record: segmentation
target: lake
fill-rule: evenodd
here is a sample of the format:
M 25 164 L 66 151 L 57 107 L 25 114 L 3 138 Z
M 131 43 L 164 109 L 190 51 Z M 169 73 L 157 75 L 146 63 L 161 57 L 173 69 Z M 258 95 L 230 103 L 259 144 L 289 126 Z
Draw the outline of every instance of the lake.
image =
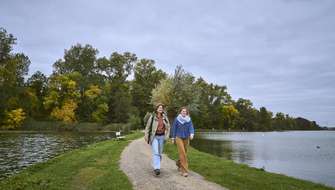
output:
M 286 175 L 321 183 L 335 187 L 335 131 L 291 131 L 289 132 L 204 132 L 196 133 L 196 138 L 190 143 L 193 147 L 199 150 L 232 160 L 239 163 L 245 163 L 252 167 L 263 168 L 267 171 L 277 173 L 281 173 Z
M 101 141 L 110 139 L 115 137 L 115 133 L 45 133 L 0 133 L 0 179 L 5 178 L 33 164 L 45 161 L 69 150 L 81 147 L 83 146 Z

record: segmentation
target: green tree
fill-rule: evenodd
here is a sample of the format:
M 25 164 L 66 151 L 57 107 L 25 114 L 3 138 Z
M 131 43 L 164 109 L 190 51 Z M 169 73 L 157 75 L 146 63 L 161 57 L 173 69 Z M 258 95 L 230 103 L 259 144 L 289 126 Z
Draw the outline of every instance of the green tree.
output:
M 272 125 L 275 130 L 283 130 L 287 128 L 288 128 L 285 116 L 285 114 L 281 112 L 278 112 L 273 119 L 273 123 Z
M 86 77 L 90 77 L 96 75 L 96 71 L 97 67 L 96 62 L 96 55 L 98 54 L 98 50 L 92 47 L 91 45 L 87 44 L 85 45 L 77 44 L 73 46 L 68 50 L 65 50 L 63 59 L 60 59 L 55 62 L 53 66 L 55 70 L 54 71 L 55 73 L 60 74 L 65 74 L 75 72 L 77 72 L 81 74 Z
M 42 72 L 38 71 L 37 70 L 27 81 L 27 96 L 25 97 L 29 97 L 28 103 L 29 101 L 30 103 L 28 107 L 27 106 L 27 111 L 30 116 L 34 118 L 41 119 L 42 119 L 46 116 L 45 111 L 43 104 L 43 102 L 47 92 L 48 79 Z
M 251 101 L 247 99 L 239 98 L 235 103 L 235 107 L 239 112 L 239 118 L 237 119 L 236 126 L 241 129 L 251 131 L 256 130 L 257 124 L 257 116 L 258 112 L 254 107 L 253 109 L 253 105 Z
M 17 44 L 16 43 L 16 38 L 14 38 L 12 34 L 8 34 L 6 30 L 0 27 L 0 126 L 4 121 L 6 112 L 20 108 L 21 101 L 20 96 L 25 92 L 24 85 L 24 78 L 28 73 L 30 62 L 29 58 L 25 55 L 21 53 L 12 53 L 13 45 Z
M 151 99 L 151 93 L 154 88 L 158 85 L 160 80 L 166 78 L 166 73 L 165 73 L 161 70 L 156 68 L 155 66 L 155 62 L 152 60 L 145 59 L 141 59 L 141 60 L 137 62 L 134 68 L 134 80 L 132 81 L 132 85 L 131 92 L 133 100 L 133 105 L 138 109 L 140 114 L 140 118 L 144 117 L 146 113 L 152 111 Z
M 154 105 L 160 102 L 164 103 L 167 107 L 170 120 L 177 115 L 179 109 L 183 106 L 187 106 L 192 113 L 196 113 L 198 110 L 199 92 L 195 85 L 195 79 L 193 75 L 189 73 L 185 72 L 185 71 L 180 65 L 176 67 L 174 75 L 162 80 L 160 85 L 157 86 L 152 92 L 152 97 L 151 101 Z
M 231 98 L 227 91 L 227 90 L 226 86 L 215 85 L 213 84 L 209 84 L 208 88 L 208 92 L 209 106 L 208 104 L 210 118 L 211 122 L 210 121 L 210 126 L 213 128 L 219 128 L 217 129 L 223 128 L 223 124 L 222 119 L 223 115 L 222 114 L 222 106 L 227 104 L 231 103 Z
M 99 71 L 103 76 L 110 84 L 108 96 L 108 121 L 116 123 L 126 123 L 129 117 L 133 111 L 132 102 L 132 98 L 130 92 L 130 86 L 129 81 L 127 81 L 128 76 L 132 73 L 133 64 L 137 61 L 136 55 L 128 52 L 121 54 L 114 52 L 108 59 L 104 57 L 98 60 L 98 65 Z
M 171 104 L 173 85 L 173 81 L 171 77 L 167 77 L 169 78 L 162 79 L 158 85 L 153 89 L 152 88 L 151 104 L 155 105 L 158 103 L 162 103 L 167 106 Z
M 195 125 L 196 126 L 200 128 L 211 128 L 214 126 L 211 126 L 211 118 L 209 113 L 210 101 L 209 96 L 210 98 L 209 91 L 209 85 L 202 77 L 198 78 L 195 84 L 196 87 L 199 91 L 199 101 L 198 106 L 199 110 L 196 114 L 192 114 L 192 120 Z
M 136 55 L 129 52 L 125 52 L 124 54 L 120 54 L 116 52 L 115 52 L 110 55 L 109 60 L 105 57 L 99 58 L 97 62 L 98 71 L 109 81 L 116 82 L 124 82 L 131 73 L 132 71 L 133 65 L 137 60 L 137 59 Z
M 105 123 L 107 119 L 108 107 L 107 103 L 102 103 L 98 105 L 96 109 L 92 114 L 92 121 L 100 123 Z
M 261 107 L 258 115 L 258 124 L 257 129 L 260 130 L 264 131 L 271 130 L 272 130 L 272 114 L 273 116 L 272 112 L 268 111 L 267 110 L 265 107 Z

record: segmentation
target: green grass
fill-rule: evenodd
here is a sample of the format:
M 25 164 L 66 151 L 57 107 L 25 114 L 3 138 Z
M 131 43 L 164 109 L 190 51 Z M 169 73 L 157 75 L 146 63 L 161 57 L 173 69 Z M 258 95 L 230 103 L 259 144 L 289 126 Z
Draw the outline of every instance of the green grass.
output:
M 327 187 L 323 185 L 278 174 L 263 171 L 263 170 L 250 167 L 244 164 L 238 164 L 226 159 L 215 156 L 202 152 L 190 147 L 188 151 L 189 166 L 191 170 L 195 171 L 203 176 L 208 180 L 214 182 L 223 186 L 231 190 L 328 190 L 334 188 Z M 164 150 L 168 155 L 172 159 L 176 160 L 177 156 L 177 151 L 176 146 L 170 143 L 167 143 Z
M 23 190 L 33 190 L 46 189 L 50 190 L 73 189 L 132 189 L 132 186 L 127 177 L 119 168 L 119 163 L 121 152 L 131 140 L 141 137 L 143 134 L 139 132 L 134 133 L 126 136 L 125 140 L 110 140 L 94 144 L 68 152 L 52 159 L 44 163 L 37 164 L 27 168 L 18 174 L 4 180 L 0 181 L 0 189 L 13 190 L 25 189 Z
M 18 189 L 30 190 L 49 189 L 47 190 L 76 189 L 132 189 L 132 186 L 127 177 L 119 168 L 119 162 L 121 153 L 131 140 L 144 136 L 140 131 L 126 136 L 126 139 L 121 141 L 113 140 L 101 142 L 68 152 L 50 160 L 44 163 L 37 164 L 27 168 L 18 174 L 4 180 L 0 181 L 0 190 L 20 190 Z M 308 181 L 297 179 L 283 175 L 266 172 L 243 164 L 238 164 L 226 159 L 221 158 L 190 148 L 188 154 L 190 169 L 202 175 L 208 180 L 216 183 L 233 190 L 315 190 L 334 189 L 320 184 L 313 183 Z M 165 151 L 171 159 L 177 159 L 177 151 L 175 145 L 167 143 L 165 149 Z

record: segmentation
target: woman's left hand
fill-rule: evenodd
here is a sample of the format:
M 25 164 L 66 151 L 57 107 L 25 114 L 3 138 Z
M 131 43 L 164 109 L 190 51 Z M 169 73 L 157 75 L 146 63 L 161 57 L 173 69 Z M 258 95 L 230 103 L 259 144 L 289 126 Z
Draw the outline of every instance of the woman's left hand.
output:
M 194 134 L 190 134 L 190 139 L 191 141 L 194 137 Z

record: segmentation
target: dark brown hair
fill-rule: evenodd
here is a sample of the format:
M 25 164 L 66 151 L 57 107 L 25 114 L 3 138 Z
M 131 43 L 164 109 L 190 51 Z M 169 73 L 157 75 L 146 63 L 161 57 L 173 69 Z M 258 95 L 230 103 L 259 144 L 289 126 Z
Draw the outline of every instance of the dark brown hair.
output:
M 165 107 L 163 103 L 159 103 L 157 104 L 156 104 L 155 108 L 155 112 L 157 115 L 157 109 L 160 107 L 158 106 L 162 106 L 162 107 L 164 111 Z

